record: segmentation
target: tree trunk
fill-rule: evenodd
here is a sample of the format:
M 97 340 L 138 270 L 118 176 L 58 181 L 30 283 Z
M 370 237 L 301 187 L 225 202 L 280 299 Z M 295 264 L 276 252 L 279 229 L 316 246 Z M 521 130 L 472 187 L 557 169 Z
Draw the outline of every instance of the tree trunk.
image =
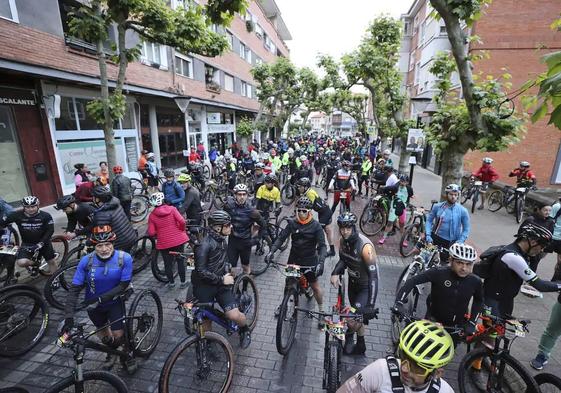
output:
M 483 130 L 487 134 L 487 129 L 481 113 L 481 109 L 474 97 L 474 85 L 471 66 L 468 56 L 468 50 L 467 37 L 463 30 L 459 19 L 450 10 L 449 2 L 445 0 L 430 0 L 431 4 L 440 15 L 444 21 L 449 40 L 452 48 L 452 53 L 456 62 L 461 83 L 463 95 L 466 103 L 471 123 L 474 129 L 479 130 Z
M 109 103 L 109 91 L 107 69 L 106 59 L 104 49 L 103 43 L 100 39 L 97 44 L 98 61 L 100 72 L 101 96 L 101 100 L 103 108 L 104 120 L 103 127 L 108 167 L 111 168 L 117 164 L 115 143 L 113 125 L 113 121 L 110 110 Z
M 465 152 L 461 152 L 454 148 L 450 148 L 442 151 L 442 176 L 441 193 L 441 197 L 444 198 L 445 194 L 444 190 L 447 185 L 454 183 L 460 185 L 463 172 L 463 163 Z
M 401 138 L 397 138 L 400 142 L 401 151 L 400 152 L 399 166 L 398 168 L 400 172 L 404 173 L 408 173 L 409 167 L 409 159 L 411 155 L 411 153 L 407 151 L 406 152 L 407 137 L 399 137 Z

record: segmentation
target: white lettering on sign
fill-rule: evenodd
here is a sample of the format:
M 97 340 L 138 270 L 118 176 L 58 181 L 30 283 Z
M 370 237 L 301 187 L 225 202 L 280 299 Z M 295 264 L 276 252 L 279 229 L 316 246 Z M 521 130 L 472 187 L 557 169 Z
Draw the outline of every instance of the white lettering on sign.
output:
M 0 104 L 19 105 L 35 105 L 35 101 L 33 100 L 26 99 L 6 98 L 0 97 Z

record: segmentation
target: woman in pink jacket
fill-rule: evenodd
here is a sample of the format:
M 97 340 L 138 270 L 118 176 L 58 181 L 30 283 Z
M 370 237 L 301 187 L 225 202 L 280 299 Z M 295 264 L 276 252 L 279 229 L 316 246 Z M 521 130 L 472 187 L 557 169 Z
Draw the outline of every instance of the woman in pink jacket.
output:
M 170 252 L 183 252 L 184 244 L 188 242 L 189 238 L 185 231 L 185 220 L 174 206 L 164 204 L 165 197 L 163 193 L 158 192 L 151 195 L 149 201 L 155 208 L 151 213 L 148 220 L 148 235 L 153 237 L 156 236 L 156 247 L 161 253 L 164 261 L 166 274 L 169 280 L 167 286 L 170 289 L 175 288 L 172 265 L 176 259 L 178 266 L 178 271 L 181 282 L 180 287 L 187 288 L 186 277 L 186 271 L 183 259 L 170 254 Z

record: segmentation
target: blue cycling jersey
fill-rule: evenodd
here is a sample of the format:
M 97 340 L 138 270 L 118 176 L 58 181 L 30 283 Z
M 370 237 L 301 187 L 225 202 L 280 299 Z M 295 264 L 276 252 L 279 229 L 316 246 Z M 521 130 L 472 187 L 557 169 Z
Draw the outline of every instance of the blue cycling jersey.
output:
M 124 253 L 122 266 L 119 266 L 119 251 L 115 251 L 112 257 L 107 261 L 100 261 L 95 253 L 90 266 L 90 254 L 83 257 L 80 261 L 73 279 L 73 284 L 79 286 L 86 285 L 85 302 L 93 298 L 97 298 L 114 288 L 122 282 L 131 281 L 132 277 L 133 259 L 128 253 Z M 104 303 L 104 305 L 109 305 L 117 301 L 115 300 Z

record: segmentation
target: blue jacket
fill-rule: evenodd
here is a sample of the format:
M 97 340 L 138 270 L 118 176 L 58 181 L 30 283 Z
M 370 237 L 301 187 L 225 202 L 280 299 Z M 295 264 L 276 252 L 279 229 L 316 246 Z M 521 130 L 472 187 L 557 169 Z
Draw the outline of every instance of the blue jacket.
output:
M 182 204 L 185 198 L 185 192 L 181 186 L 175 181 L 168 183 L 167 181 L 162 184 L 162 191 L 164 194 L 166 201 L 170 203 L 174 206 L 179 208 Z
M 14 208 L 4 200 L 1 197 L 0 199 L 0 217 L 5 217 L 11 212 L 15 209 Z
M 458 203 L 450 205 L 446 202 L 441 202 L 434 205 L 428 216 L 426 223 L 426 240 L 432 243 L 432 238 L 433 228 L 435 229 L 440 221 L 440 224 L 436 233 L 440 237 L 449 241 L 463 243 L 468 238 L 470 230 L 470 219 L 468 211 L 463 206 Z
M 216 149 L 212 148 L 211 149 L 209 153 L 209 160 L 212 162 L 216 161 L 218 153 Z

